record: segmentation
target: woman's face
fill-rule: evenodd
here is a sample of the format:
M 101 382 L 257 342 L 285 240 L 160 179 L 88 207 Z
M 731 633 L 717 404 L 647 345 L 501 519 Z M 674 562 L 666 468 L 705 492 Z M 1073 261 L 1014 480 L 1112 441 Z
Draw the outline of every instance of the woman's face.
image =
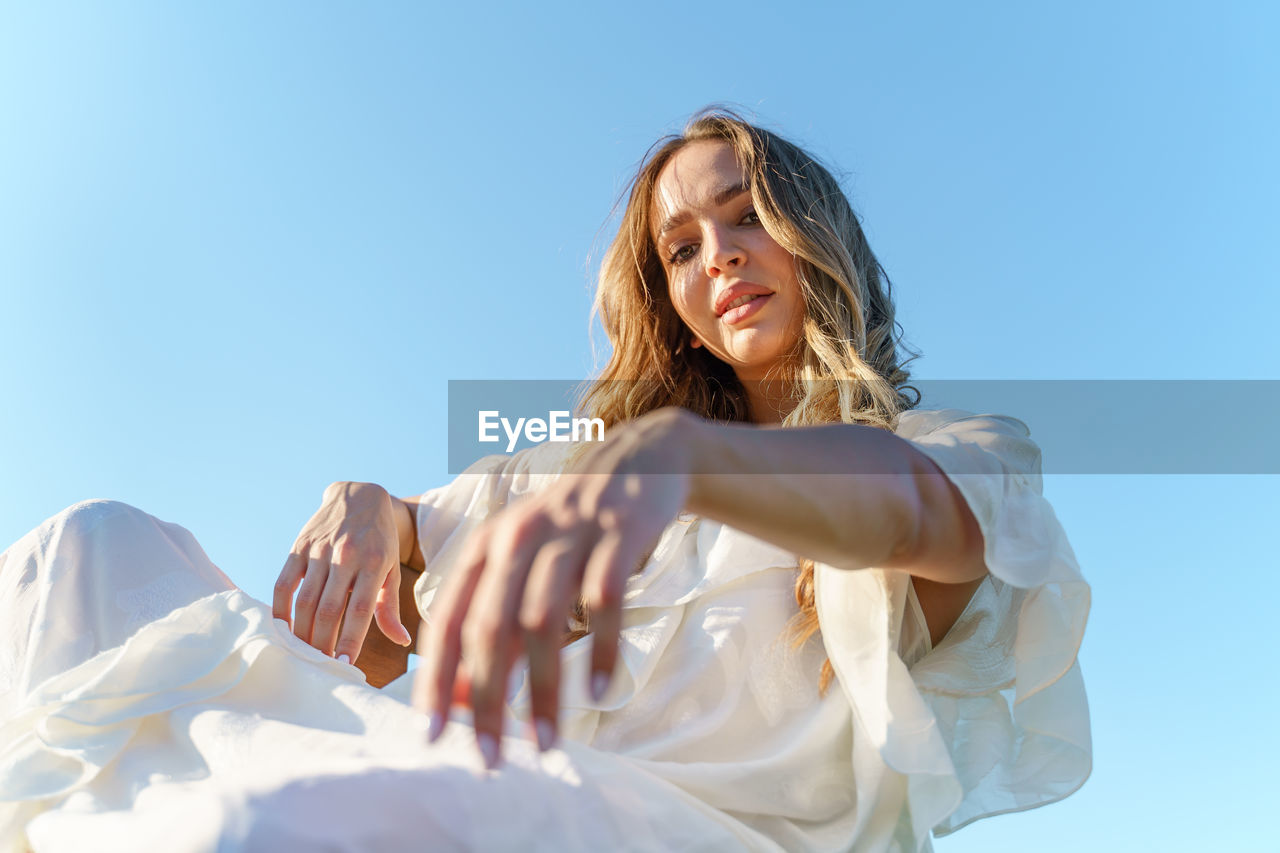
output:
M 666 272 L 670 296 L 677 312 L 698 342 L 731 367 L 741 381 L 759 380 L 785 357 L 801 333 L 804 309 L 793 256 L 771 237 L 757 218 L 747 179 L 727 142 L 697 140 L 682 147 L 660 172 L 654 193 L 651 235 Z

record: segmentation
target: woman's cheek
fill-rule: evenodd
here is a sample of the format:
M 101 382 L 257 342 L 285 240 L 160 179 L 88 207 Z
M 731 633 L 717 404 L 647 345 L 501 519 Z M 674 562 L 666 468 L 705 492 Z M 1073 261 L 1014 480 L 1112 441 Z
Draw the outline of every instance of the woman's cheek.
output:
M 679 314 L 683 317 L 691 319 L 696 323 L 700 318 L 692 306 L 705 303 L 705 298 L 699 303 L 698 285 L 690 279 L 694 278 L 687 273 L 676 272 L 676 283 L 673 289 L 672 296 Z

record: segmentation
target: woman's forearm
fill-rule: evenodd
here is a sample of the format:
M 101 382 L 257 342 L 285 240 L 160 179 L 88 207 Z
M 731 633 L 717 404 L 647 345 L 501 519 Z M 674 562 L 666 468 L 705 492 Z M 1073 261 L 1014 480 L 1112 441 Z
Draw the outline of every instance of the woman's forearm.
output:
M 718 424 L 687 415 L 676 428 L 689 448 L 692 470 L 687 510 L 722 522 L 796 553 L 841 568 L 898 568 L 931 580 L 955 584 L 983 576 L 981 536 L 963 499 L 932 461 L 908 442 L 887 431 L 862 425 L 836 424 L 798 428 L 779 428 Z

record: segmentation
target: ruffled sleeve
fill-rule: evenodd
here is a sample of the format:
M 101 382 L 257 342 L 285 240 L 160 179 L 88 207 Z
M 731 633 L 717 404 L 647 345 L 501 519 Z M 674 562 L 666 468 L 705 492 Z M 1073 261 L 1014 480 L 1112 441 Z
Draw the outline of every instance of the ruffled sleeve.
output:
M 483 457 L 472 464 L 451 483 L 425 493 L 419 500 L 416 519 L 420 546 L 425 559 L 425 569 L 415 584 L 415 599 L 424 618 L 428 618 L 428 608 L 439 585 L 451 569 L 470 533 L 491 515 L 518 498 L 543 488 L 555 479 L 567 460 L 573 445 L 566 443 L 545 443 L 508 455 L 496 454 Z
M 924 849 L 930 831 L 943 836 L 981 817 L 1032 808 L 1064 798 L 1082 785 L 1092 769 L 1088 706 L 1077 657 L 1090 605 L 1090 593 L 1060 522 L 1041 492 L 1040 453 L 1025 424 L 1015 418 L 945 409 L 905 411 L 896 432 L 932 459 L 962 494 L 981 528 L 988 576 L 945 638 L 933 649 L 908 573 L 886 570 L 846 571 L 819 563 L 815 570 L 818 613 L 827 653 L 854 711 L 854 760 L 865 836 L 913 850 Z

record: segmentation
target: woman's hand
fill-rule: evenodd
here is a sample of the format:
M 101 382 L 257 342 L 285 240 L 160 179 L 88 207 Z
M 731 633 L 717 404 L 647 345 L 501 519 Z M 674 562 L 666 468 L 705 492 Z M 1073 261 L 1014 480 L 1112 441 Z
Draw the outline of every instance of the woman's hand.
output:
M 380 485 L 342 482 L 333 484 L 325 490 L 321 507 L 302 528 L 274 588 L 273 616 L 289 622 L 296 636 L 323 652 L 355 661 L 359 655 L 373 617 L 390 640 L 407 646 L 412 640 L 399 617 L 400 541 L 395 514 L 396 502 Z M 297 594 L 295 618 L 289 619 L 295 590 Z
M 555 740 L 558 710 L 560 647 L 570 611 L 580 593 L 588 606 L 593 637 L 590 691 L 598 699 L 603 693 L 616 662 L 624 584 L 659 535 L 684 506 L 689 490 L 689 437 L 697 419 L 680 409 L 663 409 L 614 430 L 609 439 L 585 455 L 580 463 L 545 489 L 492 516 L 471 535 L 421 629 L 419 653 L 424 658 L 414 687 L 414 705 L 430 714 L 429 736 L 433 741 L 441 732 L 459 678 L 469 682 L 466 695 L 472 707 L 478 745 L 488 767 L 497 764 L 508 675 L 520 653 L 527 653 L 534 728 L 540 749 L 548 749 Z

